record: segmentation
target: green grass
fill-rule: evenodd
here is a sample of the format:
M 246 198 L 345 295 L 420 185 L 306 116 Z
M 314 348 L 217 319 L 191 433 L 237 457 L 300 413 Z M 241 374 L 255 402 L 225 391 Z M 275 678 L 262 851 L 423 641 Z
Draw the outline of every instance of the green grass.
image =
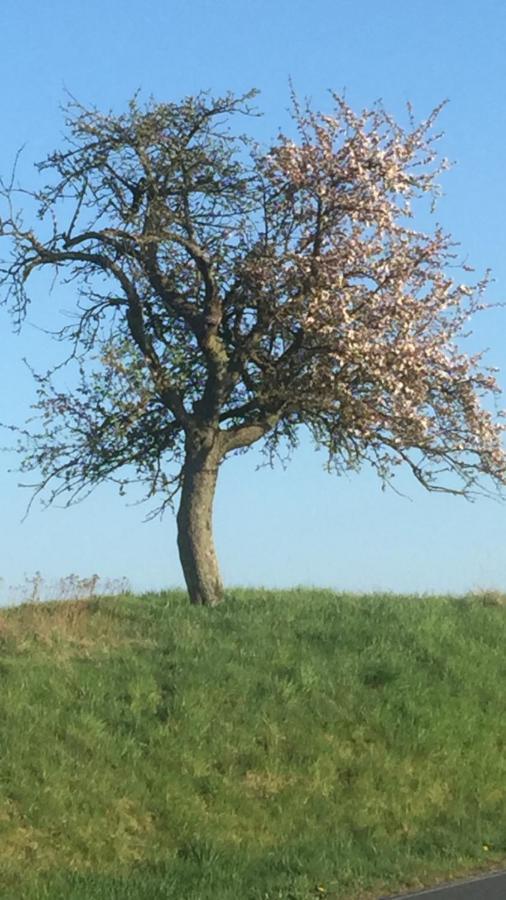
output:
M 0 612 L 0 897 L 16 900 L 166 900 L 294 900 L 373 897 L 506 862 L 506 608 L 498 595 L 458 599 L 440 597 L 352 596 L 303 589 L 291 591 L 237 590 L 216 610 L 190 608 L 182 592 L 25 605 Z

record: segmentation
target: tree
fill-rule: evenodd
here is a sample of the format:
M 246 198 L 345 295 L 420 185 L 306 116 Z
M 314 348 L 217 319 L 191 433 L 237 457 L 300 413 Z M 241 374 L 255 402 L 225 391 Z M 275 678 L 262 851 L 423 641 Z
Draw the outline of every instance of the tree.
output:
M 339 473 L 368 461 L 384 481 L 390 482 L 399 463 L 407 464 L 423 487 L 471 496 L 485 477 L 496 488 L 506 483 L 506 455 L 501 443 L 502 425 L 483 403 L 499 391 L 492 369 L 482 367 L 482 354 L 467 357 L 457 344 L 469 315 L 481 307 L 486 278 L 472 287 L 455 283 L 446 270 L 454 264 L 454 244 L 438 226 L 429 235 L 412 229 L 412 201 L 437 192 L 435 179 L 446 163 L 437 164 L 433 127 L 439 108 L 424 123 L 403 129 L 378 105 L 357 115 L 338 94 L 330 116 L 292 100 L 295 139 L 282 135 L 265 151 L 245 135 L 233 136 L 231 121 L 251 113 L 252 92 L 241 97 L 200 94 L 177 103 L 130 103 L 125 115 L 104 114 L 72 102 L 67 109 L 67 143 L 38 166 L 49 182 L 28 195 L 37 203 L 40 225 L 28 228 L 16 208 L 14 179 L 1 187 L 6 209 L 0 232 L 10 242 L 11 254 L 1 267 L 6 302 L 21 322 L 28 304 L 27 281 L 34 270 L 49 267 L 77 289 L 74 316 L 55 336 L 70 343 L 67 361 L 77 365 L 78 379 L 73 390 L 59 388 L 56 370 L 37 376 L 39 430 L 21 432 L 22 470 L 42 473 L 36 487 L 50 503 L 64 493 L 68 504 L 105 479 L 144 482 L 149 497 L 161 495 L 161 510 L 181 491 L 177 517 L 179 554 L 191 602 L 215 605 L 224 594 L 212 537 L 212 508 L 219 466 L 228 455 L 260 441 L 272 460 L 281 442 L 294 447 L 300 426 L 307 426 L 316 444 L 327 449 L 329 468 Z

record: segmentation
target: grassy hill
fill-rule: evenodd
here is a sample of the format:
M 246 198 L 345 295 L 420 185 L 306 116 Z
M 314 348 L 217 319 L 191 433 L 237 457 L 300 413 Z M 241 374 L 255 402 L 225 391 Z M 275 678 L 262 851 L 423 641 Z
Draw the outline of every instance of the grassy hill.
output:
M 18 900 L 167 900 L 294 900 L 373 897 L 506 862 L 506 610 L 498 594 L 466 599 L 336 595 L 329 591 L 285 591 L 237 590 L 216 610 L 190 608 L 182 592 L 23 605 L 0 611 L 0 897 Z

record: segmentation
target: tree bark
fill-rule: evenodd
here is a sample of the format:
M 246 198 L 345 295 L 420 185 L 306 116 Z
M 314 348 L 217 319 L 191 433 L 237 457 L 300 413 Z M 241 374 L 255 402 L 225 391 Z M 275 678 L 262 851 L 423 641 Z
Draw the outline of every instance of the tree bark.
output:
M 215 606 L 223 600 L 223 588 L 213 539 L 212 522 L 212 510 L 221 455 L 215 446 L 204 446 L 187 450 L 186 458 L 184 463 L 180 504 L 177 516 L 178 535 L 177 539 L 180 559 L 191 604 Z

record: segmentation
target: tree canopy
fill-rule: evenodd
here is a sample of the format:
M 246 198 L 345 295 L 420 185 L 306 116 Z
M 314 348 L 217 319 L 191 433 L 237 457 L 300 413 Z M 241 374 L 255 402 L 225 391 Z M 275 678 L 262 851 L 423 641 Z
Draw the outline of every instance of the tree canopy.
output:
M 448 269 L 455 266 L 455 245 L 438 225 L 429 234 L 413 229 L 414 201 L 437 194 L 437 179 L 446 162 L 437 162 L 434 127 L 439 107 L 423 123 L 400 127 L 380 105 L 356 114 L 339 94 L 332 94 L 332 114 L 320 113 L 292 98 L 293 135 L 282 134 L 267 148 L 231 128 L 237 119 L 253 115 L 253 93 L 215 98 L 205 93 L 173 103 L 131 101 L 125 114 L 105 114 L 72 102 L 67 109 L 65 144 L 37 166 L 44 186 L 19 193 L 15 178 L 2 182 L 1 233 L 10 248 L 0 268 L 5 300 L 20 323 L 27 312 L 29 276 L 38 268 L 52 268 L 74 291 L 73 317 L 55 336 L 69 344 L 68 361 L 79 368 L 75 390 L 59 388 L 53 372 L 37 376 L 39 427 L 21 433 L 22 469 L 41 474 L 37 488 L 49 503 L 63 494 L 70 503 L 104 479 L 141 481 L 163 509 L 181 490 L 178 543 L 192 602 L 214 603 L 223 596 L 212 539 L 212 502 L 219 465 L 227 455 L 260 441 L 271 455 L 282 441 L 295 446 L 300 426 L 308 428 L 317 446 L 326 448 L 329 467 L 338 473 L 370 463 L 385 482 L 405 463 L 426 489 L 470 495 L 487 481 L 498 488 L 506 482 L 506 460 L 499 417 L 491 412 L 486 400 L 500 392 L 493 370 L 483 365 L 482 354 L 466 355 L 458 342 L 472 313 L 482 308 L 486 277 L 471 286 L 453 280 Z M 25 225 L 19 197 L 26 194 L 38 205 L 38 225 Z

